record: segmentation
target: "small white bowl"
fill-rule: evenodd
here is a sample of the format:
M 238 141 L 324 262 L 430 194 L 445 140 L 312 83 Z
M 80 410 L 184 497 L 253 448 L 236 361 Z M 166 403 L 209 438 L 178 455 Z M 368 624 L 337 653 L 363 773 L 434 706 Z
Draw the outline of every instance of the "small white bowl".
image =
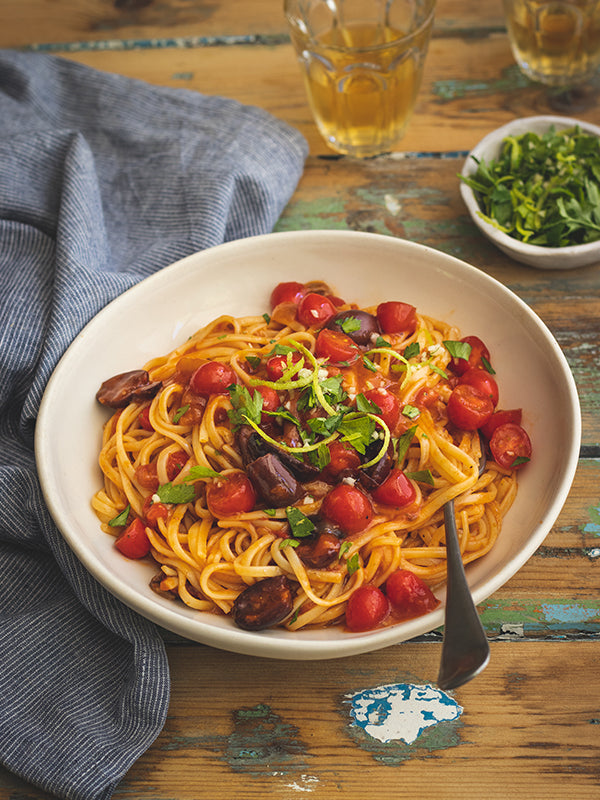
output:
M 572 269 L 595 263 L 600 263 L 600 241 L 578 245 L 554 248 L 533 245 L 522 242 L 500 231 L 481 217 L 479 205 L 472 189 L 461 181 L 460 187 L 461 195 L 474 222 L 483 234 L 489 238 L 498 248 L 519 262 L 541 269 Z M 578 125 L 581 129 L 600 137 L 600 127 L 576 119 L 559 116 L 536 116 L 516 119 L 493 131 L 481 140 L 469 154 L 462 169 L 462 176 L 471 177 L 477 170 L 477 164 L 472 157 L 489 162 L 499 156 L 502 141 L 509 135 L 520 135 L 527 132 L 544 133 L 553 125 L 558 130 Z

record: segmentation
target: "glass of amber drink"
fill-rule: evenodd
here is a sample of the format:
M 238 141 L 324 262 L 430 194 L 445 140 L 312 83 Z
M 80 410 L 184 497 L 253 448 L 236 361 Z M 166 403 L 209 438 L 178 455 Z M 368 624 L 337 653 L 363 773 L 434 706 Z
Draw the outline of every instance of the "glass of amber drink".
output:
M 326 141 L 335 151 L 357 157 L 371 157 L 387 152 L 402 138 L 413 111 L 422 79 L 424 63 L 433 24 L 435 0 L 285 0 L 285 12 L 290 27 L 291 37 L 303 74 L 309 101 L 317 127 Z
M 548 86 L 565 87 L 577 87 L 590 79 L 600 64 L 600 1 L 594 0 L 503 0 L 509 37 L 515 59 L 522 72 L 532 79 Z

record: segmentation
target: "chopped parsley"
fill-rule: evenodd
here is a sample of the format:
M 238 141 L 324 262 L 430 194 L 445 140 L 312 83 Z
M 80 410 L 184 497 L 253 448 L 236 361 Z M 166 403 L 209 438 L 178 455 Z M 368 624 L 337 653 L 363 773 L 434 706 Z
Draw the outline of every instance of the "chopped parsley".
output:
M 169 482 L 158 487 L 157 494 L 161 502 L 169 504 L 186 504 L 195 500 L 195 488 L 188 483 L 174 484 Z
M 473 191 L 480 207 L 479 215 L 498 229 L 516 239 L 534 245 L 549 247 L 561 247 L 597 241 L 600 237 L 600 138 L 575 126 L 559 130 L 552 126 L 542 135 L 532 132 L 504 137 L 498 158 L 488 161 L 473 158 L 478 167 L 472 176 L 459 176 Z
M 127 520 L 130 512 L 130 504 L 128 504 L 125 509 L 107 523 L 110 527 L 118 527 L 123 526 L 127 524 Z
M 286 508 L 286 515 L 290 528 L 293 539 L 303 538 L 311 535 L 315 531 L 315 526 L 307 516 L 295 506 L 290 506 Z

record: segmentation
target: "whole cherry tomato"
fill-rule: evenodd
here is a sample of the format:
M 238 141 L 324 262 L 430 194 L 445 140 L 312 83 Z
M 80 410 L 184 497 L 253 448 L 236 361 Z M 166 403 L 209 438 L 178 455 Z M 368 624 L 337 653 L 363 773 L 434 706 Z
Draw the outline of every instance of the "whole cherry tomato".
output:
M 360 350 L 353 340 L 343 332 L 324 328 L 318 334 L 315 345 L 315 355 L 319 358 L 328 358 L 330 362 L 338 364 L 341 362 L 353 363 L 360 357 Z
M 491 399 L 494 407 L 498 404 L 499 391 L 497 382 L 493 377 L 486 369 L 476 367 L 470 368 L 460 377 L 459 384 L 467 384 L 473 386 Z
M 348 602 L 346 610 L 346 625 L 352 632 L 359 632 L 371 630 L 378 626 L 389 615 L 390 609 L 389 601 L 383 592 L 377 587 L 371 584 L 364 584 L 354 591 Z
M 448 418 L 454 425 L 462 430 L 471 431 L 478 429 L 488 421 L 493 413 L 494 407 L 490 398 L 474 387 L 467 384 L 460 384 L 453 390 L 449 398 L 447 406 Z
M 386 479 L 379 487 L 372 492 L 372 496 L 376 501 L 386 505 L 401 508 L 405 507 L 413 503 L 416 498 L 416 491 L 412 483 L 400 469 L 393 468 Z
M 337 311 L 335 304 L 326 296 L 314 293 L 308 293 L 300 301 L 297 312 L 297 320 L 307 327 L 322 327 L 334 316 Z
M 485 425 L 482 426 L 480 430 L 485 437 L 490 440 L 495 430 L 501 425 L 512 423 L 517 425 L 521 425 L 522 417 L 522 409 L 511 409 L 509 410 L 499 410 L 495 412 Z
M 289 367 L 288 362 L 288 356 L 283 354 L 279 354 L 270 357 L 266 363 L 267 378 L 272 381 L 276 381 L 282 378 L 283 375 Z M 291 354 L 291 363 L 294 364 L 299 362 L 302 357 L 300 353 L 296 352 Z
M 270 299 L 270 303 L 271 309 L 283 302 L 286 302 L 298 304 L 306 292 L 304 284 L 293 281 L 278 283 L 273 290 Z
M 141 519 L 137 518 L 116 538 L 115 547 L 125 556 L 132 559 L 140 559 L 149 554 L 151 547 L 145 528 L 145 526 Z
M 400 401 L 396 395 L 384 388 L 375 388 L 364 392 L 365 397 L 377 406 L 380 411 L 373 412 L 383 420 L 392 432 L 397 425 L 400 415 Z
M 328 445 L 330 460 L 322 472 L 324 479 L 333 482 L 343 473 L 348 474 L 359 468 L 361 461 L 358 453 L 355 448 L 348 444 L 339 440 L 335 440 Z
M 405 619 L 416 617 L 433 610 L 441 603 L 435 596 L 427 584 L 410 570 L 400 569 L 388 577 L 385 587 L 386 593 L 395 611 L 395 616 Z
M 337 524 L 341 531 L 346 534 L 356 533 L 365 529 L 373 517 L 373 509 L 370 499 L 361 491 L 350 484 L 342 483 L 337 486 L 324 498 L 321 508 L 322 514 L 331 521 Z
M 483 358 L 489 363 L 490 359 L 490 354 L 488 348 L 480 338 L 476 336 L 467 336 L 459 340 L 471 346 L 471 350 L 468 359 L 452 357 L 450 367 L 456 375 L 462 375 L 470 368 L 478 367 L 484 368 Z
M 523 466 L 531 458 L 532 446 L 528 434 L 521 426 L 513 423 L 506 423 L 496 428 L 489 442 L 490 450 L 494 459 L 498 465 L 506 469 L 517 469 Z M 526 461 L 515 464 L 517 459 L 526 459 Z
M 204 364 L 197 369 L 192 375 L 190 381 L 190 387 L 194 393 L 204 397 L 208 397 L 214 394 L 225 394 L 229 386 L 236 383 L 236 377 L 235 373 L 229 365 L 216 361 L 212 361 Z
M 376 314 L 381 328 L 384 333 L 401 333 L 412 334 L 416 330 L 417 324 L 416 307 L 403 302 L 395 301 L 388 301 L 380 304 L 377 308 Z
M 225 477 L 217 479 L 208 486 L 206 495 L 208 508 L 213 516 L 220 518 L 225 518 L 233 514 L 252 511 L 256 502 L 256 494 L 253 486 L 246 474 L 242 472 L 234 472 Z
M 262 397 L 263 402 L 262 407 L 262 411 L 275 412 L 281 405 L 281 400 L 276 390 L 269 386 L 259 385 L 254 388 L 253 394 L 259 393 Z

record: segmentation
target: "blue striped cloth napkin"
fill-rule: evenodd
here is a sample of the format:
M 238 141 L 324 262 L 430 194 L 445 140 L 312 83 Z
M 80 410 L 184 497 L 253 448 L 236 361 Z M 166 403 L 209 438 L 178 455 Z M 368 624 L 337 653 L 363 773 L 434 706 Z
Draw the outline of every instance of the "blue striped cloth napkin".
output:
M 36 415 L 47 380 L 65 349 L 88 320 L 117 295 L 151 273 L 188 254 L 228 240 L 269 232 L 295 189 L 303 169 L 308 147 L 299 133 L 264 112 L 224 98 L 162 88 L 94 70 L 48 55 L 0 50 L 0 764 L 54 796 L 75 800 L 106 799 L 135 760 L 150 746 L 162 728 L 168 708 L 169 671 L 159 630 L 114 599 L 86 572 L 63 541 L 44 504 L 36 472 L 33 443 Z

